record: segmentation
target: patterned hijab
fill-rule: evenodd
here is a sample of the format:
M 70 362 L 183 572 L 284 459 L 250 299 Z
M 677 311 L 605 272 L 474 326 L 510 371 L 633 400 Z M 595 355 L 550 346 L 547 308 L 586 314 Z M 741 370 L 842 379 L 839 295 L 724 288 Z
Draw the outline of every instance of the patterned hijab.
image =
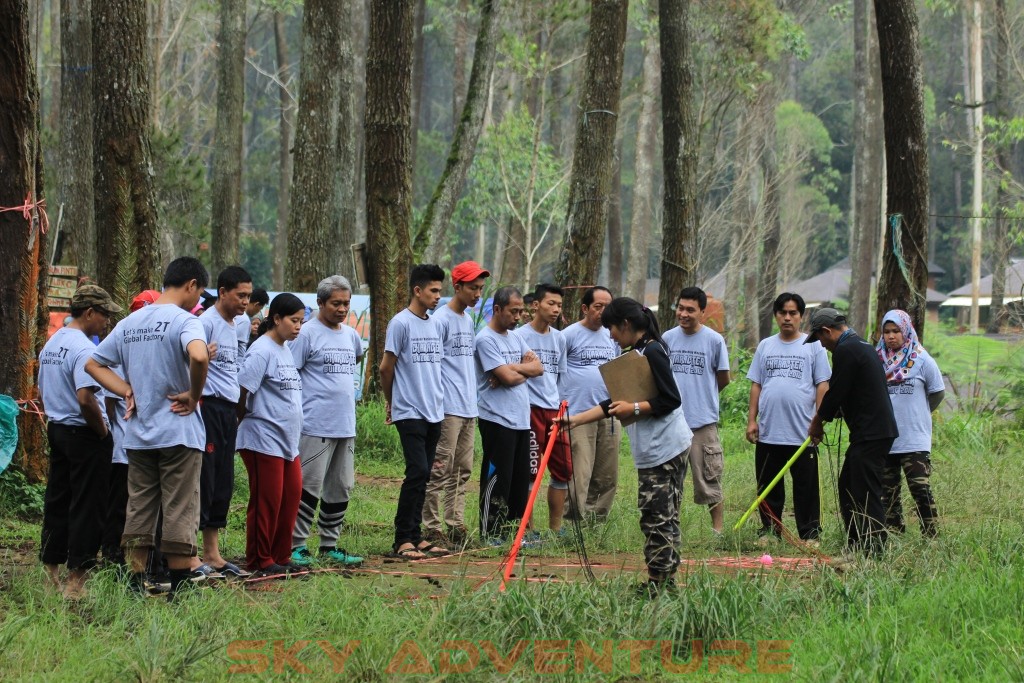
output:
M 903 344 L 899 349 L 893 350 L 888 349 L 884 340 L 884 333 L 879 339 L 876 349 L 883 366 L 887 381 L 891 383 L 899 383 L 905 381 L 920 371 L 919 359 L 924 350 L 919 341 L 911 319 L 908 313 L 899 309 L 894 309 L 887 312 L 882 319 L 882 329 L 889 322 L 896 324 L 902 332 L 903 338 Z

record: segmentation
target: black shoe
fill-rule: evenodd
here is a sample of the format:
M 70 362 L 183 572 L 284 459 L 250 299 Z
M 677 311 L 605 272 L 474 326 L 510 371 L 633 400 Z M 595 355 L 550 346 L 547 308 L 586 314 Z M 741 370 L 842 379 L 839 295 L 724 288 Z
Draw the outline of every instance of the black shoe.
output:
M 675 582 L 673 578 L 659 580 L 649 579 L 636 587 L 636 597 L 653 600 L 663 594 L 675 594 L 677 589 Z
M 168 594 L 172 586 L 167 582 L 157 582 L 152 580 L 144 573 L 130 573 L 127 580 L 128 584 L 128 588 L 130 592 L 140 597 L 159 597 Z
M 253 572 L 250 579 L 255 579 L 286 578 L 289 573 L 303 569 L 295 565 L 285 565 L 273 564 Z
M 190 587 L 194 586 L 193 579 L 194 575 L 192 569 L 169 569 L 170 581 L 170 590 L 167 594 L 167 598 L 168 602 L 172 602 L 177 594 L 179 595 Z

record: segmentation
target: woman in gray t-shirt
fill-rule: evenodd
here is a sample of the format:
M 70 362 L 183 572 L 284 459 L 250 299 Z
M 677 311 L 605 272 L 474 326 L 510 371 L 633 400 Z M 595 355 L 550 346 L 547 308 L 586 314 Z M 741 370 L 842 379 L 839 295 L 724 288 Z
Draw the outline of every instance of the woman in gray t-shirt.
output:
M 247 511 L 246 538 L 246 559 L 249 569 L 261 576 L 285 575 L 290 570 L 291 540 L 301 495 L 301 464 L 297 458 L 299 438 L 302 426 L 301 380 L 290 352 L 284 344 L 298 337 L 306 308 L 296 296 L 282 292 L 271 302 L 269 313 L 260 326 L 260 335 L 249 347 L 238 378 L 240 389 L 237 446 L 248 473 L 250 494 Z
M 920 344 L 910 316 L 904 311 L 895 309 L 886 313 L 882 320 L 882 335 L 877 345 L 877 352 L 885 370 L 889 396 L 900 435 L 894 442 L 882 473 L 883 500 L 887 513 L 886 523 L 890 530 L 902 533 L 905 529 L 901 501 L 901 471 L 905 473 L 909 489 L 916 503 L 923 535 L 936 536 L 937 512 L 929 481 L 931 470 L 930 458 L 932 423 L 931 413 L 938 407 L 944 397 L 944 383 L 936 363 Z

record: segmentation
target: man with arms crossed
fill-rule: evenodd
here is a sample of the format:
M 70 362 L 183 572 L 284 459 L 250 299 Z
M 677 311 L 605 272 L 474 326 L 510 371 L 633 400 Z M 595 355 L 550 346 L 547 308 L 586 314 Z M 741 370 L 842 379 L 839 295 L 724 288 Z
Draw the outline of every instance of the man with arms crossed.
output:
M 217 276 L 218 297 L 215 304 L 199 315 L 210 350 L 210 363 L 201 408 L 206 434 L 206 442 L 200 476 L 200 525 L 203 541 L 203 557 L 192 559 L 192 572 L 210 577 L 245 577 L 249 574 L 221 556 L 219 545 L 219 530 L 225 528 L 234 486 L 234 461 L 237 426 L 236 407 L 239 396 L 238 374 L 248 345 L 249 320 L 245 312 L 252 290 L 252 277 L 240 266 L 228 266 Z
M 530 469 L 529 462 L 530 398 L 526 383 L 528 378 L 540 376 L 543 372 L 541 362 L 518 335 L 512 334 L 522 314 L 523 302 L 521 293 L 515 287 L 503 287 L 494 293 L 492 319 L 476 336 L 475 347 L 477 385 L 479 397 L 479 423 L 483 452 L 480 485 L 480 523 L 482 537 L 495 546 L 511 533 L 511 524 L 522 519 L 528 496 Z
M 695 504 L 708 506 L 710 512 L 713 532 L 720 535 L 723 524 L 723 506 L 722 479 L 724 464 L 723 451 L 717 428 L 719 417 L 719 394 L 731 381 L 728 352 L 725 341 L 719 333 L 703 324 L 707 301 L 706 293 L 698 287 L 686 287 L 679 293 L 676 309 L 677 327 L 665 332 L 663 338 L 670 358 L 672 370 L 681 396 L 684 416 L 693 434 L 689 455 L 689 463 L 693 478 L 693 498 Z
M 831 372 L 824 348 L 818 343 L 804 344 L 807 335 L 799 331 L 806 304 L 799 294 L 786 292 L 779 295 L 773 303 L 773 311 L 780 332 L 759 342 L 747 376 L 751 382 L 746 437 L 755 447 L 755 471 L 758 493 L 762 492 L 804 441 L 806 429 L 828 388 Z M 810 445 L 791 468 L 793 509 L 799 537 L 815 546 L 821 531 L 817 448 Z M 771 514 L 762 507 L 760 513 L 762 526 L 759 531 L 760 545 L 766 545 L 773 536 L 780 536 L 785 497 L 785 479 L 777 484 L 764 501 Z
M 301 566 L 311 566 L 317 560 L 305 546 L 318 505 L 319 561 L 342 566 L 358 566 L 363 559 L 336 546 L 354 483 L 354 450 L 356 431 L 355 396 L 355 376 L 363 353 L 360 335 L 346 323 L 351 303 L 352 291 L 349 281 L 339 274 L 322 279 L 317 288 L 318 314 L 301 327 L 298 337 L 288 345 L 302 382 L 303 424 L 299 444 L 302 472 L 302 492 L 292 538 L 291 563 Z
M 559 403 L 558 380 L 566 369 L 565 341 L 560 331 L 552 327 L 561 316 L 563 289 L 551 284 L 539 284 L 534 293 L 533 314 L 530 322 L 514 331 L 539 358 L 544 370 L 540 376 L 529 378 L 526 384 L 530 399 L 530 482 L 535 479 L 541 457 L 547 446 L 550 426 L 556 416 Z M 568 439 L 564 433 L 560 433 L 552 450 L 548 465 L 550 477 L 547 495 L 549 514 L 549 527 L 556 535 L 560 530 L 572 467 Z
M 569 417 L 583 412 L 607 399 L 607 390 L 598 366 L 619 356 L 619 348 L 601 322 L 601 314 L 612 299 L 611 293 L 606 287 L 596 286 L 585 291 L 581 301 L 582 319 L 561 331 L 566 345 L 566 371 L 559 379 L 560 397 L 568 401 Z M 615 417 L 607 417 L 586 425 L 575 427 L 572 434 L 572 480 L 569 485 L 569 509 L 566 514 L 582 519 L 591 514 L 599 521 L 606 519 L 613 502 L 617 485 L 618 460 L 621 434 Z
M 466 261 L 452 268 L 452 278 L 455 294 L 446 305 L 437 310 L 432 317 L 440 332 L 443 348 L 441 381 L 444 388 L 444 419 L 437 448 L 437 455 L 427 486 L 423 514 L 424 535 L 432 542 L 450 542 L 456 546 L 464 546 L 469 538 L 464 518 L 466 485 L 472 472 L 476 419 L 478 412 L 474 354 L 475 324 L 467 310 L 478 305 L 489 272 L 473 261 Z M 442 515 L 439 508 L 443 498 L 446 529 L 442 528 Z
M 156 301 L 123 319 L 99 346 L 85 368 L 106 390 L 126 399 L 125 447 L 129 463 L 129 499 L 122 545 L 130 552 L 132 589 L 145 593 L 144 570 L 149 548 L 153 547 L 158 517 L 162 508 L 164 517 L 160 546 L 170 569 L 171 595 L 191 577 L 191 558 L 197 555 L 196 536 L 199 524 L 201 451 L 205 443 L 205 429 L 197 408 L 203 392 L 209 361 L 207 342 L 201 322 L 188 312 L 196 306 L 209 279 L 206 270 L 197 259 L 185 256 L 172 261 L 165 272 L 162 293 Z M 122 366 L 124 381 L 110 369 L 113 364 Z
M 442 340 L 436 323 L 427 313 L 438 305 L 445 275 L 441 268 L 432 264 L 420 264 L 413 268 L 410 275 L 411 300 L 408 306 L 391 319 L 387 328 L 384 354 L 380 366 L 381 382 L 386 401 L 386 422 L 396 426 L 401 440 L 406 467 L 396 512 L 393 554 L 399 558 L 412 560 L 449 553 L 446 549 L 423 539 L 421 529 L 422 514 L 426 487 L 435 458 L 443 419 L 443 390 L 441 382 Z

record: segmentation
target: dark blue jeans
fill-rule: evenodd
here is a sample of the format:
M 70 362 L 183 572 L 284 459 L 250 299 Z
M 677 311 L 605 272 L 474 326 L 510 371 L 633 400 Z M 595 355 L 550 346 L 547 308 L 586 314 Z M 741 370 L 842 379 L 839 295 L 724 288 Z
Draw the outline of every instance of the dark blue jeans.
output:
M 402 445 L 406 466 L 404 480 L 401 487 L 395 519 L 395 533 L 394 550 L 406 543 L 418 544 L 422 540 L 421 529 L 422 513 L 425 497 L 426 488 L 434 462 L 437 444 L 440 438 L 442 422 L 432 423 L 423 420 L 409 419 L 395 421 Z

